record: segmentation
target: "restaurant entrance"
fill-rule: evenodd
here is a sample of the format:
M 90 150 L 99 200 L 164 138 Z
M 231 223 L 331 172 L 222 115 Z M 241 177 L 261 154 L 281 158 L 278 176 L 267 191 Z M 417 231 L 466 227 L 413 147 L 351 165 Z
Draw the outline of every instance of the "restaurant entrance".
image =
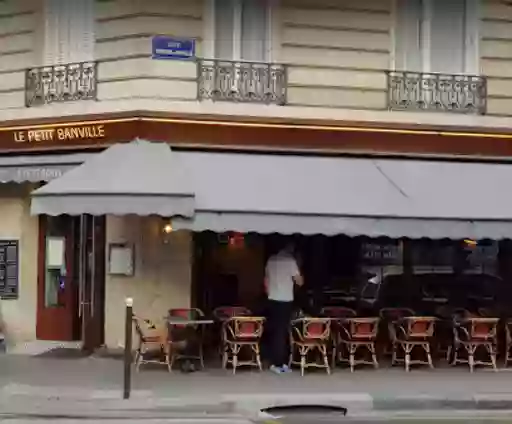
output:
M 101 345 L 103 341 L 105 264 L 105 218 L 85 215 L 77 217 L 62 215 L 54 217 L 42 215 L 40 219 L 37 312 L 37 323 L 36 330 L 37 338 L 43 340 L 66 341 L 81 340 L 85 349 L 92 349 Z

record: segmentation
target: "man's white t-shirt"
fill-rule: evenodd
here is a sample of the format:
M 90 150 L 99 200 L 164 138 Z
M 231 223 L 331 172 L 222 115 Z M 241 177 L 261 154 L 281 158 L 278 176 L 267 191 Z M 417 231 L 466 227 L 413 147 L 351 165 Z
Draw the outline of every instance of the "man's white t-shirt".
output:
M 266 267 L 266 276 L 268 287 L 268 298 L 271 300 L 289 302 L 293 301 L 294 297 L 294 277 L 300 274 L 297 264 L 292 255 L 286 252 L 281 252 L 269 258 Z

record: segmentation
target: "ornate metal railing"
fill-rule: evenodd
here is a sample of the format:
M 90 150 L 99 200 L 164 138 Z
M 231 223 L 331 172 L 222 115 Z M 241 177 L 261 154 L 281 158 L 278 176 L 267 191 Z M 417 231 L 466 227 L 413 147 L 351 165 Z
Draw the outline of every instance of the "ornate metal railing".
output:
M 84 62 L 77 63 L 31 68 L 26 71 L 25 92 L 26 106 L 29 107 L 59 102 L 96 99 L 97 93 L 97 62 Z
M 209 99 L 215 101 L 250 102 L 282 105 L 286 104 L 287 70 L 285 65 L 276 64 L 199 59 L 198 64 L 198 99 Z
M 487 93 L 487 82 L 485 77 L 480 76 L 458 75 L 393 71 L 388 71 L 388 107 L 392 110 L 412 110 L 443 111 L 481 115 L 486 113 Z

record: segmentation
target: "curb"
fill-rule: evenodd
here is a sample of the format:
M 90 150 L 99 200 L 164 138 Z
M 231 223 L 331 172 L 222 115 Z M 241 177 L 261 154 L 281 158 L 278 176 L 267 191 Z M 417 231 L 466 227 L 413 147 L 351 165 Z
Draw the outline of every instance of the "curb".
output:
M 373 410 L 377 411 L 424 410 L 478 410 L 497 411 L 512 410 L 512 395 L 508 394 L 475 394 L 475 395 L 463 397 L 442 398 L 430 396 L 401 397 L 401 396 L 386 398 L 375 397 L 373 400 Z
M 406 396 L 373 396 L 368 393 L 341 393 L 267 394 L 263 393 L 247 394 L 233 394 L 191 397 L 177 396 L 161 397 L 150 391 L 134 391 L 130 400 L 122 400 L 120 391 L 102 390 L 91 391 L 61 388 L 58 394 L 42 390 L 36 392 L 23 390 L 20 386 L 17 390 L 0 391 L 0 411 L 5 412 L 22 412 L 27 413 L 31 410 L 58 411 L 72 409 L 78 412 L 82 411 L 90 413 L 92 408 L 98 413 L 143 412 L 159 413 L 163 412 L 181 414 L 231 414 L 254 415 L 267 408 L 300 405 L 340 407 L 347 408 L 349 415 L 365 413 L 394 413 L 404 411 L 512 411 L 512 394 L 477 394 L 466 396 L 441 397 L 428 395 Z

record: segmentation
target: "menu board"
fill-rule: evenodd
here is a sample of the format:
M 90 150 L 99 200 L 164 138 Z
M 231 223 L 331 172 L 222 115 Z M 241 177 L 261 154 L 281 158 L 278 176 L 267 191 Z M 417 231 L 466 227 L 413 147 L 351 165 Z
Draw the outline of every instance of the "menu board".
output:
M 365 263 L 369 263 L 381 265 L 400 265 L 402 262 L 402 257 L 401 246 L 398 244 L 388 243 L 384 244 L 374 243 L 364 243 L 362 246 L 362 259 Z
M 0 297 L 6 299 L 18 298 L 19 276 L 19 240 L 0 240 Z

